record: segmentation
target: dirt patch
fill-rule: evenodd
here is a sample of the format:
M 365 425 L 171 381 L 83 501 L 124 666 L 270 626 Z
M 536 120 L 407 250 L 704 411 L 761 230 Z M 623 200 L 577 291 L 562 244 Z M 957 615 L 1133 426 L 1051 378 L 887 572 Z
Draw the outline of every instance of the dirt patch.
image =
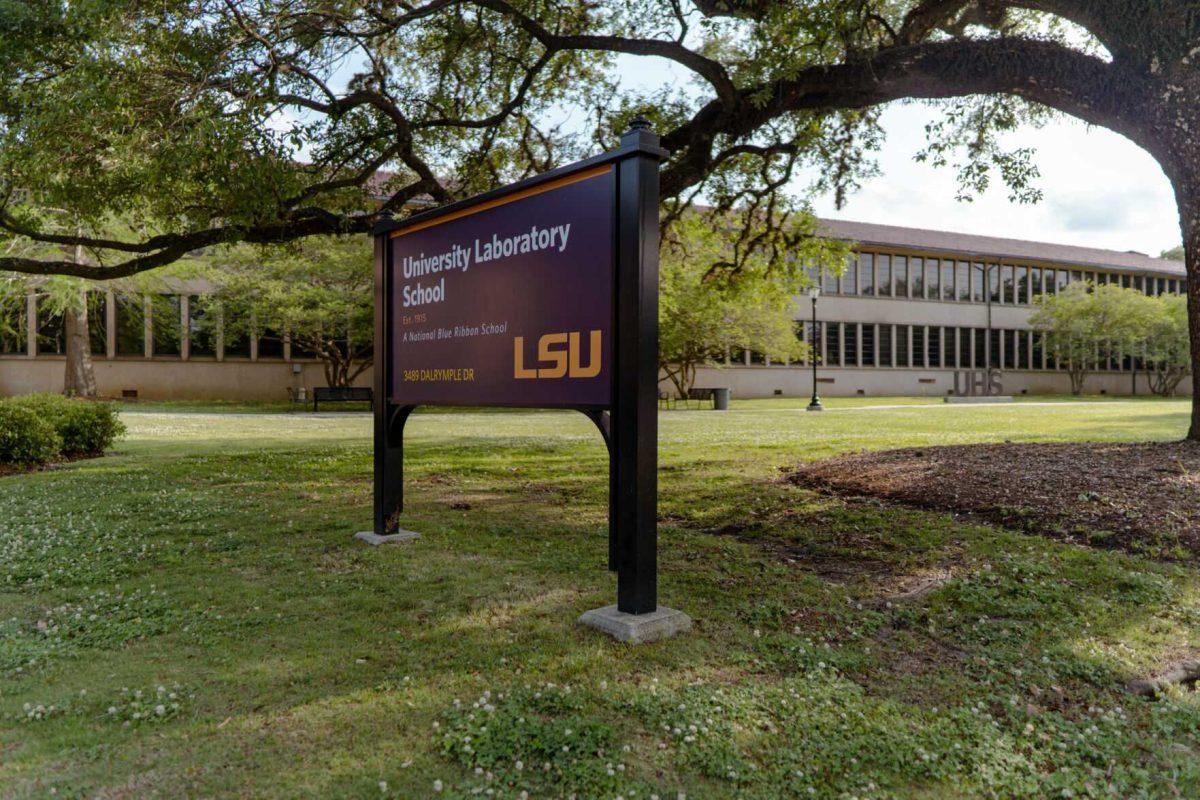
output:
M 800 466 L 788 476 L 794 483 L 842 495 L 867 496 L 924 508 L 970 514 L 1008 527 L 1104 547 L 1121 548 L 1163 557 L 1184 558 L 1200 553 L 1200 442 L 1172 442 L 1140 444 L 1081 443 L 972 445 L 917 448 L 851 454 Z

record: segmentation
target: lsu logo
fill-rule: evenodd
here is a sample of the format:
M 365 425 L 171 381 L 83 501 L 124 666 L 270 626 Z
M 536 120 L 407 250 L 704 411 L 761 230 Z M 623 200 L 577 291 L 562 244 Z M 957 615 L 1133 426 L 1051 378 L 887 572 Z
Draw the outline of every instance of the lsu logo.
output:
M 547 333 L 538 339 L 536 366 L 526 368 L 524 337 L 514 337 L 514 379 L 593 378 L 600 374 L 602 335 L 601 330 L 594 330 L 589 333 L 587 365 L 583 365 L 582 332 Z

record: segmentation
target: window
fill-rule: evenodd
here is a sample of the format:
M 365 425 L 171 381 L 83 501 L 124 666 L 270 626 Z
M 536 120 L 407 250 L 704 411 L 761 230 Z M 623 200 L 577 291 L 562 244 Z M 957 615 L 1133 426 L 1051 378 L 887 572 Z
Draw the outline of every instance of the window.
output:
M 1065 270 L 1058 270 L 1057 273 L 1056 288 L 1056 292 L 1062 292 L 1067 286 L 1069 282 L 1069 273 Z
M 105 357 L 107 353 L 107 293 L 100 291 L 91 291 L 86 294 L 87 306 L 87 316 L 90 354 L 95 357 Z
M 964 327 L 958 329 L 959 335 L 958 365 L 962 368 L 969 368 L 974 367 L 972 343 L 972 329 Z
M 885 254 L 875 254 L 875 264 L 877 285 L 876 294 L 879 296 L 892 296 L 893 292 L 891 257 Z
M 118 296 L 116 300 L 116 352 L 118 356 L 133 357 L 141 357 L 145 356 L 144 345 L 144 318 L 143 297 L 136 296 Z
M 38 296 L 36 308 L 37 316 L 37 355 L 61 355 L 65 353 L 65 332 L 63 314 L 54 312 L 46 298 Z
M 971 272 L 970 265 L 966 262 L 956 262 L 956 278 L 958 297 L 959 301 L 968 302 L 971 300 Z
M 927 350 L 928 354 L 924 365 L 935 368 L 941 366 L 942 348 L 941 335 L 943 330 L 939 327 L 935 326 L 928 329 L 928 335 Z
M 182 332 L 181 301 L 179 295 L 153 295 L 152 306 L 153 355 L 157 357 L 177 357 L 181 356 Z
M 955 327 L 945 327 L 942 329 L 944 337 L 944 349 L 942 361 L 943 366 L 949 368 L 958 368 L 960 361 L 960 357 L 959 336 Z M 932 357 L 931 352 L 931 365 L 936 365 Z
M 218 316 L 207 299 L 196 295 L 189 296 L 188 312 L 189 358 L 211 358 L 216 356 L 216 332 Z
M 1015 284 L 1016 297 L 1015 302 L 1018 304 L 1028 304 L 1030 296 L 1029 291 L 1030 287 L 1029 268 L 1025 266 L 1019 266 L 1015 268 Z
M 909 263 L 910 289 L 909 297 L 917 298 L 925 298 L 925 259 L 918 257 L 913 257 Z
M 821 270 L 822 274 L 822 292 L 829 294 L 837 294 L 839 291 L 839 283 L 838 276 L 834 274 L 832 270 L 827 268 Z
M 828 366 L 841 366 L 841 349 L 840 344 L 842 324 L 837 322 L 825 323 L 825 364 Z
M 873 367 L 877 364 L 876 355 L 876 342 L 875 325 L 869 323 L 860 325 L 861 335 L 860 362 L 863 367 Z
M 247 331 L 246 316 L 248 312 L 244 310 L 229 306 L 225 306 L 221 309 L 223 340 L 223 358 L 249 358 L 251 352 L 249 335 Z M 742 361 L 735 351 L 735 361 Z
M 984 334 L 989 348 L 987 367 L 997 369 L 1002 368 L 1002 330 L 985 330 Z
M 1038 370 L 1044 369 L 1044 333 L 1040 331 L 1034 331 L 1032 335 L 1032 341 L 1031 354 L 1032 358 L 1031 369 Z
M 991 303 L 998 304 L 1002 302 L 1001 291 L 1001 281 L 1000 266 L 993 264 L 983 264 L 978 265 L 984 272 L 988 288 L 988 297 Z
M 924 326 L 918 325 L 912 327 L 912 367 L 923 368 L 927 366 L 926 356 L 925 335 L 926 331 Z M 935 335 L 937 327 L 930 330 L 931 335 Z M 934 351 L 932 347 L 928 349 L 931 357 Z
M 841 278 L 841 293 L 849 295 L 853 295 L 857 294 L 857 275 L 855 259 L 853 255 L 848 257 L 848 262 Z
M 939 262 L 935 259 L 927 259 L 925 262 L 925 297 L 932 299 L 937 299 L 941 297 L 939 279 Z
M 882 324 L 877 326 L 878 330 L 878 341 L 879 345 L 878 360 L 879 367 L 890 367 L 894 365 L 893 350 L 894 341 L 893 330 L 893 326 L 888 324 Z
M 1053 269 L 1043 269 L 1044 285 L 1043 292 L 1049 295 L 1053 295 L 1057 293 L 1057 271 Z
M 895 334 L 896 338 L 895 363 L 896 367 L 909 367 L 909 335 L 910 327 L 906 325 L 897 325 Z
M 859 287 L 861 295 L 873 295 L 875 283 L 874 280 L 873 257 L 872 253 L 861 253 L 859 256 Z
M 1145 286 L 1142 276 L 1135 276 L 1133 279 L 1133 287 L 1137 292 L 1145 293 Z
M 1033 267 L 1031 270 L 1031 300 L 1040 296 L 1043 294 L 1043 272 L 1041 268 Z
M 0 295 L 0 354 L 7 355 L 27 355 L 27 296 L 22 293 L 12 292 Z
M 1017 347 L 1016 343 L 1017 335 L 1017 331 L 1007 328 L 1004 332 L 1004 348 L 1003 361 L 1005 369 L 1016 369 L 1017 365 Z
M 843 362 L 845 366 L 859 366 L 858 356 L 859 350 L 858 344 L 859 326 L 857 323 L 847 323 L 843 325 L 844 335 L 843 344 L 844 358 Z
M 978 328 L 973 331 L 973 361 L 975 369 L 985 369 L 988 365 L 987 356 L 988 358 L 986 329 Z
M 942 299 L 952 301 L 956 299 L 954 282 L 955 276 L 955 263 L 952 261 L 941 261 L 941 283 Z
M 1011 305 L 1015 303 L 1015 290 L 1014 267 L 1010 265 L 1002 265 L 1000 268 L 1002 279 L 1002 284 L 1003 296 L 1001 302 Z
M 972 288 L 971 301 L 979 303 L 985 302 L 986 298 L 985 293 L 986 289 L 985 284 L 985 280 L 987 273 L 986 265 L 978 263 L 971 264 L 971 284 Z
M 280 359 L 284 357 L 283 348 L 284 336 L 281 330 L 270 327 L 263 327 L 259 335 L 257 358 L 262 359 Z
M 1030 351 L 1029 347 L 1030 331 L 1017 331 L 1017 369 L 1030 369 L 1030 364 L 1029 359 Z
M 893 261 L 894 287 L 894 296 L 899 297 L 907 297 L 909 294 L 909 262 L 907 257 L 903 256 L 894 256 Z
M 753 365 L 762 366 L 766 365 L 767 362 L 765 354 L 751 350 L 750 353 L 750 363 Z

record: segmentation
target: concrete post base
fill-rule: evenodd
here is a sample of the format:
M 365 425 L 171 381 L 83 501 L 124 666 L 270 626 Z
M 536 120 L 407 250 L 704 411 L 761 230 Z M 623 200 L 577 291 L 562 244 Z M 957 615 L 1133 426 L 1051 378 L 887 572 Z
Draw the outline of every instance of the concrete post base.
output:
M 373 546 L 411 541 L 419 537 L 418 533 L 412 531 L 402 530 L 398 530 L 396 533 L 382 536 L 377 534 L 372 531 L 361 531 L 354 534 L 354 538 Z
M 1013 402 L 1013 396 L 980 396 L 968 397 L 948 396 L 944 398 L 944 402 L 948 404 L 985 404 L 1008 403 Z
M 620 641 L 632 644 L 639 644 L 667 638 L 690 629 L 692 624 L 690 617 L 680 611 L 660 606 L 654 612 L 637 615 L 619 611 L 616 605 L 586 611 L 579 619 L 580 622 L 603 632 Z

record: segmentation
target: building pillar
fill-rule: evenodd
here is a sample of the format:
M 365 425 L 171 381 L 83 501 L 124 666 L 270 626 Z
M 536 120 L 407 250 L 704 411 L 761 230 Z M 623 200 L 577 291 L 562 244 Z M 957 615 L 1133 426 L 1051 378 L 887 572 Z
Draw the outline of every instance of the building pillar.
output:
M 147 360 L 153 357 L 153 329 L 152 306 L 151 295 L 147 294 L 142 297 L 143 305 L 144 351 L 144 356 Z
M 26 324 L 27 356 L 30 358 L 35 358 L 37 354 L 37 334 L 38 330 L 37 319 L 37 296 L 35 291 L 28 291 L 26 298 Z
M 106 357 L 111 360 L 116 358 L 117 329 L 116 304 L 116 294 L 108 288 L 105 292 L 105 325 L 106 335 L 105 339 Z
M 181 327 L 180 356 L 181 360 L 188 360 L 190 357 L 190 328 L 189 324 L 190 314 L 190 296 L 186 294 L 180 295 L 180 323 Z

